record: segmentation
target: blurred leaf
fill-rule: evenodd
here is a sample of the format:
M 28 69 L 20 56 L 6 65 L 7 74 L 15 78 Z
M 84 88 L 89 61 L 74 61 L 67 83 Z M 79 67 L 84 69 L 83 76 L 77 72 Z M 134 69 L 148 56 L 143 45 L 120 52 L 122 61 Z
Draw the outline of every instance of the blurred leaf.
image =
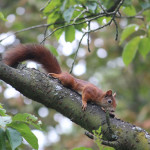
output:
M 146 2 L 142 4 L 141 5 L 143 9 L 147 9 L 150 8 L 150 3 Z
M 20 133 L 16 130 L 11 128 L 7 128 L 6 131 L 7 136 L 12 149 L 13 150 L 15 150 L 20 144 L 21 146 L 22 140 L 22 138 Z
M 76 29 L 80 31 L 82 31 L 83 27 L 85 29 L 87 27 L 87 23 L 83 23 L 83 24 L 76 25 L 74 26 L 75 28 Z
M 139 40 L 140 42 L 140 37 L 136 37 L 134 38 L 129 42 L 126 44 L 123 50 L 123 55 L 122 53 L 123 60 L 125 64 L 125 65 L 129 65 L 134 58 L 138 48 Z
M 67 0 L 63 0 L 65 1 L 63 2 L 61 7 L 60 8 L 61 11 L 63 12 L 65 9 L 65 5 L 66 7 Z
M 0 116 L 0 126 L 4 128 L 6 127 L 6 125 L 11 123 L 12 122 L 12 118 L 9 116 Z
M 46 45 L 47 48 L 51 51 L 54 56 L 58 57 L 59 56 L 57 51 L 56 48 L 51 45 Z
M 70 7 L 70 8 L 64 11 L 63 16 L 66 22 L 69 23 L 72 17 L 73 13 L 75 9 L 72 7 Z
M 100 0 L 100 1 L 106 9 L 107 9 L 111 8 L 114 4 L 114 1 L 106 0 Z
M 49 16 L 48 14 L 47 23 L 48 24 L 55 23 L 58 18 L 59 20 L 60 15 L 58 11 L 54 11 L 56 12 L 50 14 Z
M 4 109 L 3 108 L 1 104 L 0 105 L 0 116 L 8 116 L 6 114 L 6 110 Z
M 6 116 L 6 110 L 1 108 L 0 109 L 0 115 L 2 116 Z
M 146 38 L 142 38 L 139 43 L 139 51 L 145 59 L 146 55 L 150 52 L 150 39 L 145 37 Z
M 123 12 L 128 16 L 132 16 L 136 15 L 136 11 L 134 6 L 132 5 L 131 5 L 127 7 L 123 7 Z
M 6 136 L 4 131 L 1 127 L 0 129 L 0 150 L 6 150 L 6 146 L 5 139 L 6 141 L 5 136 Z
M 136 24 L 131 24 L 127 26 L 123 31 L 121 35 L 120 44 L 122 44 L 122 43 L 126 38 L 139 29 L 139 26 Z
M 36 128 L 40 130 L 41 130 L 40 124 L 38 124 L 38 118 L 33 115 L 27 113 L 21 114 L 19 113 L 17 114 L 12 118 L 13 122 L 17 121 L 24 122 L 30 125 L 32 125 Z
M 66 27 L 65 30 L 65 38 L 66 42 L 72 42 L 75 38 L 75 30 L 74 26 L 68 26 L 70 27 Z
M 62 29 L 57 30 L 54 34 L 57 39 L 58 41 L 60 37 L 64 31 L 64 28 L 60 28 Z
M 90 10 L 94 13 L 97 7 L 97 3 L 89 1 L 86 3 L 86 5 L 88 8 Z
M 34 149 L 38 149 L 38 141 L 36 137 L 32 132 L 30 128 L 24 123 L 20 123 L 14 122 L 9 125 L 9 126 L 15 129 L 21 133 L 21 134 L 24 138 Z
M 45 8 L 43 12 L 46 14 L 47 13 L 52 12 L 52 10 L 53 10 L 57 7 L 62 5 L 62 0 L 52 0 Z
M 130 0 L 125 0 L 123 4 L 123 6 L 130 6 L 132 3 L 132 1 Z
M 103 25 L 107 23 L 111 20 L 111 17 L 101 17 L 97 20 L 100 25 Z
M 2 12 L 0 12 L 0 20 L 7 21 L 7 18 L 6 20 Z
M 150 20 L 150 10 L 147 10 L 143 12 L 143 16 L 144 15 L 147 22 L 149 22 Z

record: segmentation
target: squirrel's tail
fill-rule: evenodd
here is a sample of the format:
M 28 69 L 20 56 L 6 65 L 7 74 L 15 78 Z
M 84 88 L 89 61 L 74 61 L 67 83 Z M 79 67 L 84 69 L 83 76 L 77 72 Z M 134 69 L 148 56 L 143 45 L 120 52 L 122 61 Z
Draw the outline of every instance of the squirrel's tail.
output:
M 27 60 L 32 60 L 37 62 L 43 65 L 43 66 L 48 73 L 54 73 L 58 74 L 61 73 L 61 69 L 59 64 L 58 63 L 56 58 L 48 49 L 41 45 L 35 44 L 29 44 L 25 45 L 19 45 L 12 48 L 5 53 L 3 57 L 3 62 L 8 65 L 11 66 L 15 66 L 20 62 Z

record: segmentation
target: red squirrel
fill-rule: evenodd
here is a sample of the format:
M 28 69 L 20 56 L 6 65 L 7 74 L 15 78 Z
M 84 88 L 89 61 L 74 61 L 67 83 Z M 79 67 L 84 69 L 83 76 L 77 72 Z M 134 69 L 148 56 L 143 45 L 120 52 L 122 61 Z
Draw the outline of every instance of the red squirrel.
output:
M 86 81 L 78 79 L 74 77 L 70 74 L 66 72 L 62 72 L 59 63 L 58 63 L 56 58 L 48 49 L 41 45 L 35 44 L 20 45 L 16 46 L 10 50 L 5 53 L 4 52 L 3 61 L 4 63 L 10 66 L 15 66 L 19 63 L 26 60 L 32 60 L 38 62 L 43 65 L 43 66 L 48 73 L 53 77 L 59 79 L 62 84 L 66 87 L 70 88 L 78 92 L 82 93 L 82 110 L 86 110 L 88 101 L 91 101 L 100 106 L 106 110 L 110 112 L 114 112 L 116 108 L 116 101 L 115 99 L 116 93 L 112 94 L 112 90 L 107 90 L 109 91 L 104 92 L 100 89 L 94 85 Z

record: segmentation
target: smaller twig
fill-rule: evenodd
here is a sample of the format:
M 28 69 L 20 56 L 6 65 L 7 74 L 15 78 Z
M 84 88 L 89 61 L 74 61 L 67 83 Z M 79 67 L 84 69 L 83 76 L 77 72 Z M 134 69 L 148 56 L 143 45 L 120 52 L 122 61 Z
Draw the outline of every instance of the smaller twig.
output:
M 47 26 L 44 32 L 44 39 L 45 39 L 48 28 L 48 26 Z M 45 40 L 42 40 L 44 41 L 40 44 L 43 44 L 44 45 Z
M 73 23 L 75 23 L 78 18 L 86 12 L 88 12 L 85 8 L 75 19 L 74 17 Z
M 91 133 L 87 131 L 85 131 L 85 135 L 91 139 L 93 139 L 94 141 L 95 137 L 92 133 Z
M 40 9 L 40 11 L 43 11 L 51 1 L 52 0 L 48 0 L 48 1 L 43 8 Z
M 119 10 L 118 9 L 118 13 L 120 17 L 122 16 Z
M 117 42 L 118 38 L 118 25 L 115 19 L 113 19 L 114 23 L 116 27 L 116 37 L 115 39 Z
M 143 20 L 145 18 L 143 16 L 139 16 L 135 15 L 136 16 L 123 16 L 119 17 L 121 16 L 117 16 L 115 17 L 119 19 L 122 18 L 133 19 L 131 18 L 139 19 Z
M 99 0 L 97 0 L 97 4 L 98 3 L 100 7 L 106 15 L 107 14 L 108 14 L 106 10 L 104 9 Z
M 90 41 L 89 40 L 90 36 L 90 32 L 88 32 L 87 43 L 88 47 L 88 51 L 91 52 L 90 47 Z M 90 31 L 90 20 L 88 23 L 88 31 Z
M 4 38 L 0 40 L 0 42 L 1 42 L 11 36 L 14 35 L 18 34 L 18 33 L 26 31 L 37 28 L 46 27 L 51 25 L 53 24 L 40 24 L 42 25 L 38 25 L 26 28 L 15 32 L 11 34 L 10 34 Z
M 75 54 L 73 63 L 72 64 L 70 71 L 70 75 L 72 73 L 75 62 L 77 55 L 78 52 L 82 41 L 87 32 L 85 32 L 82 36 L 80 40 Z
M 117 147 L 118 143 L 117 141 L 107 141 L 100 139 L 103 145 L 114 147 Z M 86 131 L 85 134 L 87 137 L 93 140 L 96 140 L 97 137 L 96 137 L 92 134 L 90 132 Z

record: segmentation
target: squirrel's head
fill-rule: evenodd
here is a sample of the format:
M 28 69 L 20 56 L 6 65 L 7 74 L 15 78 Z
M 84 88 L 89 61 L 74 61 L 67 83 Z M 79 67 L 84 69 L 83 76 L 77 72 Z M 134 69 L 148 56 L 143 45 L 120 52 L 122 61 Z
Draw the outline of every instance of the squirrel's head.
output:
M 103 96 L 101 100 L 101 105 L 104 109 L 109 111 L 110 112 L 115 112 L 116 106 L 117 106 L 115 98 L 116 97 L 116 93 L 112 94 L 112 90 L 108 90 Z

